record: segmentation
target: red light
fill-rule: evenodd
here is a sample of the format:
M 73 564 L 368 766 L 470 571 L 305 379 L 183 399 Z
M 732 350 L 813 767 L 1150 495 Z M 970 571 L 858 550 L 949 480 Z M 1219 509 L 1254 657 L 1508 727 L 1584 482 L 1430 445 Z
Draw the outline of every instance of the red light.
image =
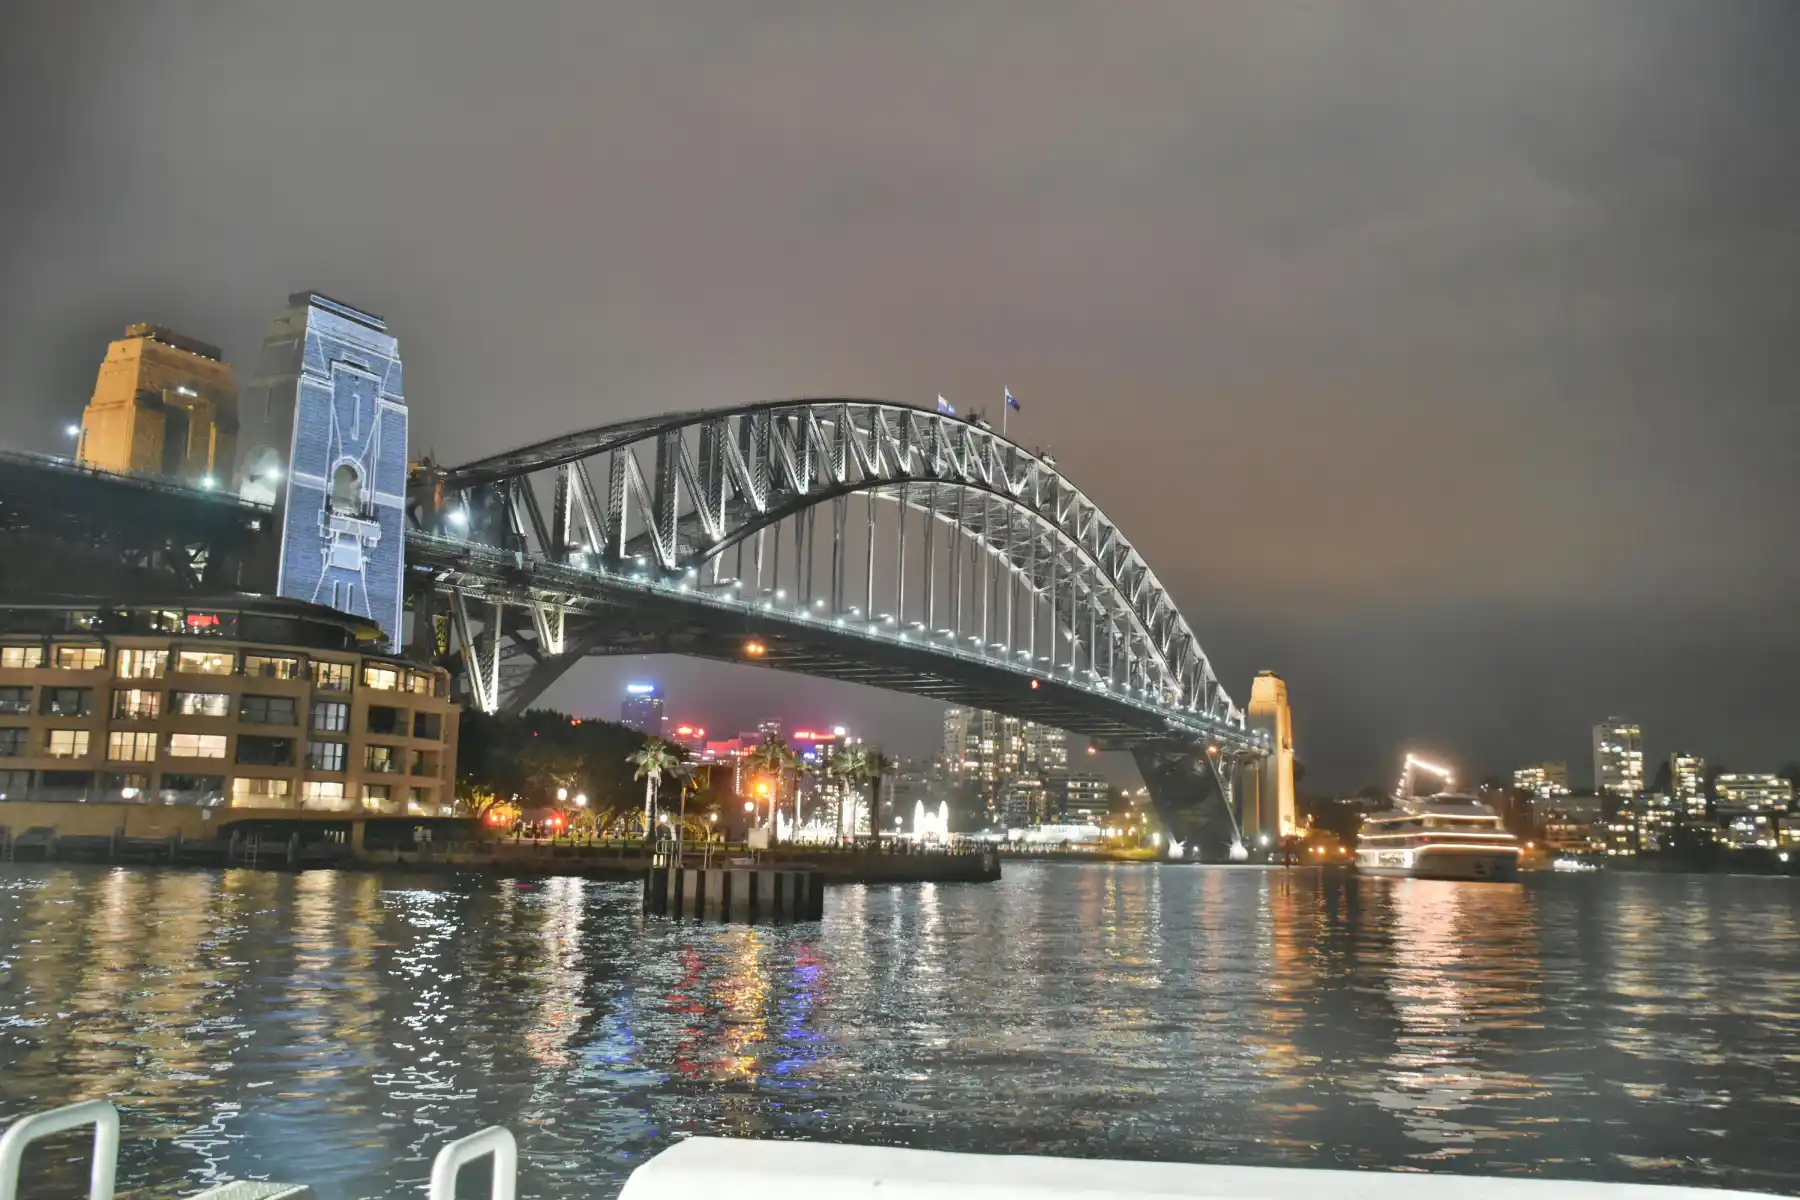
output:
M 217 628 L 222 624 L 219 615 L 206 613 L 189 613 L 186 617 L 186 623 L 191 628 Z
M 697 731 L 691 725 L 682 725 L 676 728 L 676 734 L 683 736 L 693 736 Z
M 1034 690 L 1038 689 L 1039 685 L 1039 681 L 1033 678 L 1030 682 L 1030 688 Z

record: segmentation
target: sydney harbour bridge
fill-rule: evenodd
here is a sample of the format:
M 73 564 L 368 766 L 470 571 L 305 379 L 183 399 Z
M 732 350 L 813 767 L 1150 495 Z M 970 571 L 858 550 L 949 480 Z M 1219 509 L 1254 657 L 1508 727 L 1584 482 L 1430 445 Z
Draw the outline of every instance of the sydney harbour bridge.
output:
M 453 669 L 464 701 L 487 711 L 521 711 L 585 656 L 667 652 L 872 685 L 1039 722 L 1133 754 L 1172 840 L 1216 842 L 1228 812 L 1245 837 L 1278 838 L 1291 815 L 1286 704 L 1278 679 L 1259 679 L 1253 714 L 1234 702 L 1173 599 L 1127 536 L 1047 455 L 1031 451 L 976 420 L 879 400 L 831 398 L 767 402 L 634 419 L 585 430 L 452 467 L 423 462 L 410 471 L 405 499 L 406 651 Z M 203 591 L 256 586 L 244 578 L 283 514 L 231 494 L 88 470 L 64 460 L 8 453 L 0 471 L 0 526 L 91 548 Z

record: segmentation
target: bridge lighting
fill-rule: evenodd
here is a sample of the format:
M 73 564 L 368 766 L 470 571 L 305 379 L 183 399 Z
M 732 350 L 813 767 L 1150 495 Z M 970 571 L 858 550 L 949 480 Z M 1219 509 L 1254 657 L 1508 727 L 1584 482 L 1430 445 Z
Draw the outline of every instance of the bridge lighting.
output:
M 1039 681 L 1036 679 L 1031 679 L 1029 682 L 1029 688 L 1036 691 L 1039 687 Z
M 1097 755 L 1098 751 L 1097 747 L 1090 743 L 1086 748 L 1086 754 L 1090 756 Z
M 775 599 L 782 600 L 786 598 L 785 590 L 777 589 L 775 593 Z
M 70 424 L 65 427 L 64 434 L 71 439 L 79 439 L 81 432 L 81 427 L 76 424 Z
M 758 640 L 745 643 L 744 650 L 749 657 L 762 657 L 766 652 L 766 645 Z
M 446 516 L 447 523 L 454 527 L 461 528 L 467 525 L 468 519 L 464 510 L 459 507 L 449 510 Z
M 211 490 L 215 488 L 216 482 L 213 476 L 209 474 L 202 477 L 200 481 L 200 487 L 206 490 Z

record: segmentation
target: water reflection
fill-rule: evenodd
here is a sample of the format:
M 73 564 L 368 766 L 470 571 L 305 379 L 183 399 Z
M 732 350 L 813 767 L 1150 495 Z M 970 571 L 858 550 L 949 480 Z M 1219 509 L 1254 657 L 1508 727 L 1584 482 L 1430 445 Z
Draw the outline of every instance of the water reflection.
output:
M 954 1149 L 1532 1173 L 1795 1189 L 1800 1038 L 1800 902 L 1784 881 L 1600 876 L 1497 887 L 1268 871 L 1066 865 L 1014 868 L 998 886 L 845 889 L 832 895 L 823 927 L 695 927 L 643 921 L 633 887 L 571 880 L 536 882 L 17 865 L 0 868 L 0 1115 L 103 1094 L 126 1109 L 125 1177 L 136 1187 L 188 1190 L 231 1177 L 303 1178 L 324 1195 L 415 1195 L 436 1146 L 486 1123 L 507 1122 L 522 1138 L 527 1195 L 604 1192 L 653 1150 L 686 1133 L 828 1138 Z

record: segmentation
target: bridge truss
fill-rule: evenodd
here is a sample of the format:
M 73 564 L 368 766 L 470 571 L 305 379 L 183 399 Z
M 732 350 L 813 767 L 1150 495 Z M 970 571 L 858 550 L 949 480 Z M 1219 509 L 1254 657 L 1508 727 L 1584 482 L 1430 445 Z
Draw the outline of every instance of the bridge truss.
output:
M 897 404 L 831 398 L 668 415 L 595 428 L 432 474 L 414 487 L 408 561 L 417 578 L 414 632 L 460 669 L 470 701 L 489 711 L 522 709 L 583 655 L 602 653 L 674 652 L 780 667 L 903 690 L 1041 720 L 1122 748 L 1205 742 L 1256 752 L 1264 747 L 1219 681 L 1198 640 L 1149 566 L 1112 521 L 1045 458 L 977 423 Z

